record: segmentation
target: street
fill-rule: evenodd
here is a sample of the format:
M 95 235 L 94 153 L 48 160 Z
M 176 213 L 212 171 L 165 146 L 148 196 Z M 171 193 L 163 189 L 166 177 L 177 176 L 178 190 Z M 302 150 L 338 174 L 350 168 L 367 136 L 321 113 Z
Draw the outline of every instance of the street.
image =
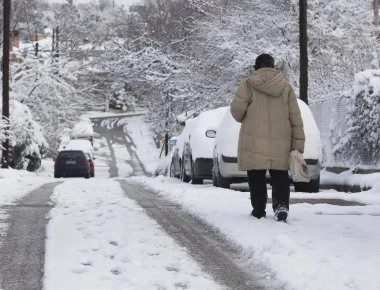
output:
M 14 205 L 0 206 L 0 210 L 6 210 L 9 216 L 5 221 L 8 225 L 1 241 L 0 288 L 4 290 L 14 290 L 50 289 L 242 289 L 283 289 L 287 287 L 282 276 L 273 271 L 271 262 L 255 258 L 255 251 L 249 253 L 244 243 L 240 245 L 220 228 L 215 227 L 206 214 L 195 215 L 206 202 L 199 203 L 202 198 L 217 207 L 223 200 L 230 205 L 231 212 L 224 211 L 225 218 L 234 219 L 243 226 L 250 222 L 254 222 L 251 226 L 258 225 L 257 231 L 262 231 L 258 221 L 253 221 L 247 212 L 240 212 L 231 200 L 249 206 L 247 187 L 237 186 L 231 190 L 217 189 L 207 182 L 203 185 L 186 184 L 176 180 L 158 181 L 163 186 L 149 185 L 153 165 L 149 165 L 157 153 L 152 144 L 147 144 L 145 128 L 141 126 L 143 115 L 129 117 L 93 118 L 95 133 L 95 178 L 88 180 L 80 178 L 60 179 L 46 178 L 46 184 L 31 192 Z M 329 198 L 322 192 L 320 198 L 296 197 L 291 200 L 297 214 L 306 206 L 325 204 L 321 209 L 315 208 L 323 218 L 324 210 L 336 206 L 364 213 L 368 210 L 362 203 L 338 198 Z M 269 215 L 261 224 L 269 229 L 275 229 L 284 235 L 287 231 L 284 225 L 272 223 L 273 215 Z M 296 218 L 289 220 L 290 227 L 297 228 L 300 221 Z M 174 188 L 173 194 L 164 194 L 166 185 Z M 173 255 L 162 255 L 170 243 Z M 198 195 L 186 196 L 186 191 L 196 191 Z M 155 269 L 151 271 L 146 263 L 151 263 Z M 184 260 L 189 266 L 180 265 Z M 238 234 L 249 243 L 244 235 Z M 208 191 L 210 196 L 201 193 Z M 187 273 L 186 268 L 194 269 Z M 167 277 L 162 280 L 156 276 Z M 181 279 L 176 275 L 181 272 Z M 45 253 L 45 240 L 47 248 Z

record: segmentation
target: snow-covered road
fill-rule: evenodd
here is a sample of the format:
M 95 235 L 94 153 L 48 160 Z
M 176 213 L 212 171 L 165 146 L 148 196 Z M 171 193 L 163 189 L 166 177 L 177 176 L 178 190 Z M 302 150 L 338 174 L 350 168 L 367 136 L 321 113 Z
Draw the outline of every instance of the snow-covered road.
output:
M 337 289 L 380 290 L 380 277 L 378 273 L 380 262 L 380 193 L 379 175 L 374 174 L 371 180 L 373 188 L 370 192 L 344 194 L 328 189 L 315 194 L 291 193 L 291 197 L 306 199 L 312 198 L 339 199 L 364 203 L 365 206 L 341 206 L 322 204 L 299 203 L 291 206 L 288 224 L 275 222 L 268 203 L 268 217 L 258 221 L 249 215 L 250 210 L 249 193 L 243 189 L 238 191 L 214 188 L 211 183 L 200 185 L 185 184 L 176 179 L 164 177 L 132 177 L 134 168 L 129 164 L 134 158 L 130 151 L 116 142 L 109 142 L 100 135 L 94 142 L 96 149 L 96 178 L 88 180 L 82 179 L 60 179 L 64 183 L 56 187 L 53 194 L 54 207 L 49 214 L 50 219 L 47 230 L 47 251 L 45 265 L 45 290 L 68 289 L 129 289 L 220 289 L 225 287 L 216 281 L 189 253 L 148 214 L 146 210 L 124 194 L 119 182 L 125 179 L 181 206 L 184 210 L 201 219 L 224 235 L 241 249 L 242 268 L 253 271 L 261 264 L 268 283 L 273 280 L 285 289 Z M 44 162 L 45 170 L 35 177 L 28 173 L 0 170 L 0 215 L 0 232 L 4 235 L 6 231 L 6 207 L 1 206 L 14 203 L 17 199 L 38 186 L 52 181 L 52 162 Z M 141 115 L 120 120 L 134 144 L 136 154 L 147 172 L 153 172 L 157 162 L 158 152 Z M 109 178 L 116 172 L 119 177 Z M 116 161 L 110 167 L 110 160 Z M 113 165 L 117 171 L 111 171 Z

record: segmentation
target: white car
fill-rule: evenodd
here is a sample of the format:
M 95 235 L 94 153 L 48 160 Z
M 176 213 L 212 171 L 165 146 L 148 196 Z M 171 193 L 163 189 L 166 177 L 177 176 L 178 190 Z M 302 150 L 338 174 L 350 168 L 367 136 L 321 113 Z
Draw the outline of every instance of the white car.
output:
M 237 153 L 240 124 L 234 120 L 228 109 L 217 130 L 214 144 L 213 157 L 213 184 L 218 187 L 229 188 L 231 183 L 234 183 L 247 181 L 247 172 L 238 170 L 237 157 Z M 302 100 L 297 99 L 303 121 L 305 134 L 305 148 L 303 156 L 307 164 L 311 179 L 309 183 L 294 183 L 295 191 L 310 192 L 318 192 L 320 184 L 320 164 L 322 157 L 322 147 L 321 143 L 320 132 L 309 108 Z
M 175 148 L 173 152 L 170 173 L 171 177 L 179 177 L 182 181 L 187 182 L 191 181 L 194 184 L 199 184 L 203 183 L 203 179 L 212 179 L 212 167 L 213 163 L 212 159 L 212 155 L 215 133 L 218 126 L 228 107 L 224 107 L 202 112 L 198 117 L 187 120 L 184 128 L 181 134 L 177 138 Z
M 196 122 L 198 117 L 193 118 L 185 120 L 185 125 L 181 133 L 176 138 L 176 144 L 173 146 L 171 151 L 172 157 L 170 165 L 170 176 L 180 178 L 182 181 L 186 182 L 190 181 L 190 177 L 184 174 L 182 165 L 183 163 L 183 155 L 185 144 L 189 139 L 190 133 L 193 126 Z
M 91 119 L 89 119 L 85 117 L 81 117 L 80 121 L 74 125 L 70 133 L 70 138 L 73 139 L 80 139 L 89 140 L 93 145 L 93 140 L 94 132 L 92 124 L 90 120 Z
M 221 121 L 228 107 L 223 107 L 216 109 L 205 111 L 200 114 L 192 127 L 188 138 L 185 142 L 183 150 L 182 175 L 185 180 L 190 178 L 192 184 L 202 184 L 204 179 L 212 179 L 213 155 L 214 138 L 215 138 L 216 129 Z

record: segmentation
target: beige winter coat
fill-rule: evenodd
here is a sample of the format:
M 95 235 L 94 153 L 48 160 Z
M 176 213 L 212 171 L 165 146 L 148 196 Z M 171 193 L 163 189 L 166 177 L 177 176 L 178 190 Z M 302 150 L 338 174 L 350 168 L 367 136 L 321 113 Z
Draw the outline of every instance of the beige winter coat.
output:
M 261 68 L 240 83 L 239 87 L 231 104 L 231 112 L 236 121 L 242 123 L 240 131 L 238 147 L 238 162 L 240 170 L 261 169 L 288 170 L 288 157 L 291 150 L 296 149 L 303 152 L 305 138 L 302 121 L 295 94 L 291 86 L 282 74 L 271 68 Z

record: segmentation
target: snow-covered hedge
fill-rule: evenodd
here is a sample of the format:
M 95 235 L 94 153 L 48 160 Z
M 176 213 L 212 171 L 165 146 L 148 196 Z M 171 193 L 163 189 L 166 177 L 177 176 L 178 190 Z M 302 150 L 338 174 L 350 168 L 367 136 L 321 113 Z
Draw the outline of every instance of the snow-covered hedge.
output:
M 334 148 L 334 152 L 337 157 L 342 158 L 354 165 L 360 164 L 369 166 L 380 167 L 380 70 L 366 70 L 356 74 L 353 87 L 348 97 L 350 101 L 351 106 L 347 115 L 347 130 Z
M 16 101 L 11 101 L 10 106 L 10 122 L 11 142 L 13 154 L 12 163 L 12 167 L 16 169 L 25 169 L 31 171 L 37 170 L 40 166 L 42 157 L 47 151 L 48 145 L 43 135 L 41 126 L 33 120 L 30 109 L 26 106 Z

